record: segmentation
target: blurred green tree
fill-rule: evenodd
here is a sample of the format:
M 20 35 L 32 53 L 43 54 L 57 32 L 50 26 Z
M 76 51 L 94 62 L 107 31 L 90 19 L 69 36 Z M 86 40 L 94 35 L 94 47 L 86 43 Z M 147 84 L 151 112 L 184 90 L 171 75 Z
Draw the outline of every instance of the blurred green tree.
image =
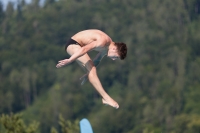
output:
M 14 114 L 6 115 L 2 114 L 0 118 L 0 122 L 2 126 L 3 125 L 5 129 L 5 133 L 38 133 L 37 128 L 38 130 L 39 123 L 34 121 L 28 125 L 25 125 L 23 120 L 21 118 L 21 114 Z

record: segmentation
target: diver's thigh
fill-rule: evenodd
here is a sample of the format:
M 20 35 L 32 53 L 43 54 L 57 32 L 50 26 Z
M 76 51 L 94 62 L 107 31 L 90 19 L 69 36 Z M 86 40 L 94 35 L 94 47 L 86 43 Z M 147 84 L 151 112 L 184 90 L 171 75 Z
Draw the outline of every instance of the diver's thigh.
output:
M 83 69 L 88 71 L 89 72 L 93 66 L 94 66 L 92 61 L 88 54 L 87 53 L 77 59 L 76 60 L 76 61 Z M 74 44 L 70 45 L 67 47 L 67 53 L 71 56 L 78 51 L 81 47 L 78 45 L 72 45 Z
M 72 44 L 68 46 L 66 50 L 66 51 L 70 56 L 74 54 L 74 53 L 80 49 L 82 48 L 80 46 L 75 44 Z

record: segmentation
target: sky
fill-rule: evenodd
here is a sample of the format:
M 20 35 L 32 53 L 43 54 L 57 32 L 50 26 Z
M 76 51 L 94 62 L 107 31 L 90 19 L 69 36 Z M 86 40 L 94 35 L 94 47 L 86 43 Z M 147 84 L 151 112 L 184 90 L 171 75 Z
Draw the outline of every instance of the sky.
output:
M 18 0 L 0 0 L 3 4 L 5 7 L 8 3 L 9 2 L 13 2 L 14 4 L 18 2 L 16 1 L 20 1 Z M 30 3 L 32 1 L 30 0 L 24 0 L 27 2 L 25 3 Z
M 16 8 L 16 6 L 18 1 L 22 1 L 20 0 L 0 0 L 2 3 L 4 7 L 4 9 L 5 9 L 8 3 L 8 2 L 12 2 Z M 24 1 L 28 4 L 31 3 L 32 0 L 26 0 Z M 40 4 L 44 3 L 45 0 L 40 0 Z
M 18 0 L 0 0 L 2 2 L 4 9 L 5 9 L 9 1 L 10 2 L 12 2 L 16 7 L 17 1 L 20 1 Z M 31 0 L 25 0 L 27 4 L 28 3 L 31 3 Z

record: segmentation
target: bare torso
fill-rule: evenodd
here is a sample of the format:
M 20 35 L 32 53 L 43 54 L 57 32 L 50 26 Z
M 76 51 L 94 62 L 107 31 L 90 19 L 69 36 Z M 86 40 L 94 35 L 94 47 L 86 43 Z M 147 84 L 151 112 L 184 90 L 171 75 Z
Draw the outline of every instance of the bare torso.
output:
M 103 32 L 99 30 L 92 29 L 90 30 L 86 30 L 79 32 L 73 36 L 72 35 L 72 39 L 76 40 L 81 46 L 84 46 L 89 44 L 93 42 L 93 41 L 97 41 L 98 43 L 97 48 L 96 46 L 93 50 L 99 51 L 103 51 L 107 50 L 107 46 L 112 42 L 112 40 L 108 35 Z

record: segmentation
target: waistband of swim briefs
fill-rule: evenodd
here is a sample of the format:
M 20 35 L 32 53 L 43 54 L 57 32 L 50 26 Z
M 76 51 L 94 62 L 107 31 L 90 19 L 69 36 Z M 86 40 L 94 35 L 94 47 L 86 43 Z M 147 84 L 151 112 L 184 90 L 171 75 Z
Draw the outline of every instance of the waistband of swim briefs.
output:
M 77 41 L 71 38 L 70 38 L 67 43 L 68 44 L 79 44 L 80 45 Z

